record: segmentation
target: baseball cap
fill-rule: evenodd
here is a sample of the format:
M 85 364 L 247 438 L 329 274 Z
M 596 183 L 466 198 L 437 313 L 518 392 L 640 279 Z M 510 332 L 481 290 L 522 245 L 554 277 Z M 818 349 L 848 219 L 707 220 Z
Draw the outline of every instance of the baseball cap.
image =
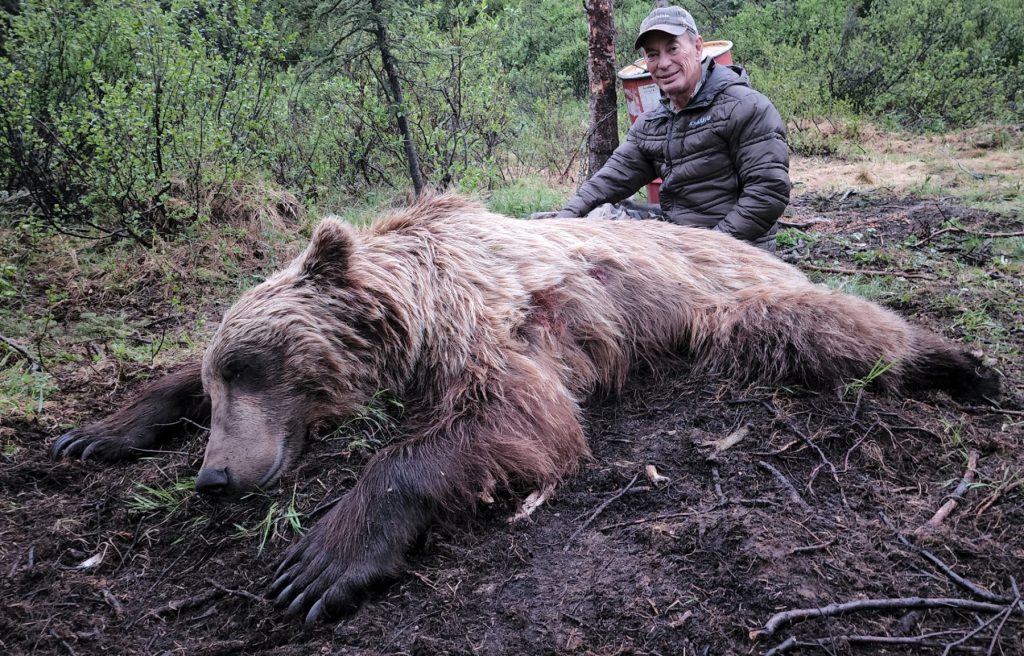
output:
M 680 7 L 670 6 L 657 8 L 651 11 L 641 24 L 639 34 L 634 44 L 634 49 L 641 49 L 643 39 L 648 33 L 657 31 L 667 33 L 674 36 L 679 36 L 690 30 L 695 36 L 699 34 L 694 20 L 690 13 Z

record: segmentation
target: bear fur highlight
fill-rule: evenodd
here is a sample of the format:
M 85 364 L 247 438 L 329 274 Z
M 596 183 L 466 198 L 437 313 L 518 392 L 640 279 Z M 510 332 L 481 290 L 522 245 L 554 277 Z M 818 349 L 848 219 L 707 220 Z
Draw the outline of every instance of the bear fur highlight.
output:
M 372 585 L 395 574 L 416 537 L 443 513 L 466 512 L 481 494 L 514 481 L 544 490 L 572 474 L 589 449 L 580 423 L 580 403 L 589 393 L 618 391 L 636 365 L 686 357 L 695 367 L 745 383 L 798 383 L 821 389 L 837 388 L 885 367 L 873 384 L 891 394 L 939 387 L 963 399 L 984 400 L 998 394 L 999 379 L 973 356 L 869 301 L 811 284 L 798 270 L 766 253 L 722 234 L 656 222 L 604 222 L 581 219 L 525 221 L 498 216 L 461 197 L 429 196 L 359 232 L 331 217 L 319 224 L 306 251 L 285 269 L 243 296 L 225 315 L 201 362 L 145 390 L 132 405 L 108 418 L 62 436 L 53 447 L 53 454 L 119 460 L 138 448 L 152 448 L 165 434 L 156 427 L 183 418 L 210 422 L 211 434 L 196 488 L 208 494 L 223 494 L 271 484 L 298 459 L 308 427 L 326 420 L 345 420 L 384 388 L 403 400 L 407 438 L 376 453 L 351 491 L 287 553 L 269 590 L 279 604 L 309 620 L 351 611 Z

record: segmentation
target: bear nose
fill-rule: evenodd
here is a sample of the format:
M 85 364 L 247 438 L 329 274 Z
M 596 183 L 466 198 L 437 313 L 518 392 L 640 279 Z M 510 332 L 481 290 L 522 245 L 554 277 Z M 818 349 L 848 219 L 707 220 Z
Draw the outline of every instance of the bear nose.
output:
M 195 488 L 199 493 L 210 496 L 220 496 L 224 494 L 228 488 L 229 482 L 228 472 L 226 468 L 204 468 L 200 470 L 195 482 Z

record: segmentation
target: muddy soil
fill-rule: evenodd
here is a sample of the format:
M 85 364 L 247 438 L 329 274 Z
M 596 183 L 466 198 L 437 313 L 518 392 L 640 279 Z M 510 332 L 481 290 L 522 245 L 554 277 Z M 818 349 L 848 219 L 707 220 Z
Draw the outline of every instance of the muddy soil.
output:
M 352 618 L 308 627 L 286 619 L 261 596 L 278 558 L 295 535 L 288 510 L 307 528 L 352 484 L 373 445 L 393 434 L 386 417 L 370 418 L 354 432 L 329 434 L 312 443 L 306 463 L 266 495 L 228 504 L 210 504 L 186 490 L 202 458 L 202 433 L 186 436 L 174 451 L 120 467 L 47 459 L 54 434 L 35 423 L 4 427 L 14 448 L 0 460 L 0 652 L 7 654 L 601 654 L 944 653 L 1024 654 L 1024 483 L 1021 349 L 1024 345 L 1020 281 L 991 263 L 992 239 L 977 234 L 1022 230 L 1021 224 L 942 202 L 852 195 L 800 197 L 787 218 L 816 240 L 796 238 L 783 253 L 817 279 L 860 280 L 842 269 L 907 272 L 884 302 L 970 348 L 984 350 L 1006 376 L 1003 409 L 961 407 L 943 395 L 890 399 L 853 386 L 843 394 L 819 395 L 796 389 L 734 389 L 725 382 L 688 375 L 684 363 L 638 374 L 621 398 L 593 400 L 585 416 L 594 456 L 527 522 L 508 524 L 518 500 L 510 494 L 456 522 L 435 528 L 412 555 L 408 573 L 378 592 Z M 71 413 L 116 404 L 101 378 L 63 388 L 56 400 Z M 997 344 L 955 319 L 964 313 L 951 296 L 968 308 L 984 307 L 1001 328 Z M 867 606 L 839 614 L 782 620 L 773 632 L 764 628 L 776 613 L 854 602 Z M 972 482 L 946 518 L 923 530 L 963 478 L 972 454 L 978 458 Z M 970 265 L 989 278 L 965 287 L 960 272 Z M 648 464 L 669 480 L 655 483 L 644 472 Z M 871 608 L 869 601 L 891 599 L 890 608 Z

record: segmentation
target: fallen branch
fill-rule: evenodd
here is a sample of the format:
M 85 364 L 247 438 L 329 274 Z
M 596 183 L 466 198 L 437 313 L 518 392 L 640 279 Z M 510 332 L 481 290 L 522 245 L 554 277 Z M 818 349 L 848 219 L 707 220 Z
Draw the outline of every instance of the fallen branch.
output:
M 40 371 L 42 367 L 40 363 L 34 358 L 32 356 L 26 348 L 14 340 L 13 340 L 2 335 L 0 335 L 0 343 L 2 343 L 15 352 L 22 356 L 29 364 L 31 373 L 32 372 Z
M 980 406 L 961 406 L 957 409 L 974 414 L 1002 414 L 1010 416 L 1024 417 L 1024 411 L 1018 411 L 1005 409 Z
M 772 474 L 787 493 L 791 501 L 805 512 L 811 512 L 811 508 L 788 479 L 776 468 L 770 464 L 764 461 L 757 461 L 758 465 Z
M 765 652 L 764 656 L 775 656 L 800 647 L 816 647 L 837 646 L 845 643 L 854 644 L 912 645 L 923 647 L 942 648 L 948 645 L 932 638 L 945 632 L 916 636 L 891 637 L 887 636 L 849 635 L 834 636 L 804 640 L 798 640 L 794 637 L 789 638 L 775 647 Z M 957 646 L 955 648 L 960 651 L 971 653 L 985 653 L 980 647 Z
M 926 531 L 935 529 L 940 525 L 958 504 L 962 496 L 966 492 L 976 476 L 976 468 L 979 455 L 977 451 L 972 449 L 969 454 L 967 469 L 961 481 L 947 500 L 926 523 L 914 532 L 918 535 Z
M 1007 621 L 1020 602 L 1020 597 L 1018 596 L 1011 605 L 1007 607 L 999 624 L 994 632 L 987 651 L 987 654 L 992 654 L 998 642 L 998 640 Z
M 572 534 L 563 548 L 563 552 L 567 552 L 578 535 L 584 530 L 612 503 L 629 492 L 640 476 L 639 471 L 628 484 L 620 491 L 602 503 L 580 527 Z
M 868 610 L 951 608 L 956 608 L 981 612 L 998 613 L 1005 611 L 1006 605 L 955 598 L 933 598 L 909 597 L 907 598 L 868 599 L 828 605 L 823 607 L 806 609 L 797 609 L 778 613 L 771 617 L 762 629 L 750 631 L 750 639 L 757 639 L 763 636 L 771 636 L 781 627 L 792 622 L 810 618 L 827 617 Z
M 894 271 L 863 269 L 855 269 L 840 267 L 829 267 L 810 264 L 800 264 L 801 267 L 821 272 L 856 275 L 877 276 L 889 276 L 930 280 L 936 280 L 935 276 L 931 274 L 903 271 Z
M 1001 596 L 984 589 L 958 574 L 950 567 L 930 551 L 926 549 L 912 545 L 901 535 L 897 536 L 901 542 L 910 548 L 914 549 L 924 558 L 930 562 L 946 575 L 949 579 L 962 588 L 974 595 L 982 599 L 995 603 L 1009 603 L 1010 599 Z

